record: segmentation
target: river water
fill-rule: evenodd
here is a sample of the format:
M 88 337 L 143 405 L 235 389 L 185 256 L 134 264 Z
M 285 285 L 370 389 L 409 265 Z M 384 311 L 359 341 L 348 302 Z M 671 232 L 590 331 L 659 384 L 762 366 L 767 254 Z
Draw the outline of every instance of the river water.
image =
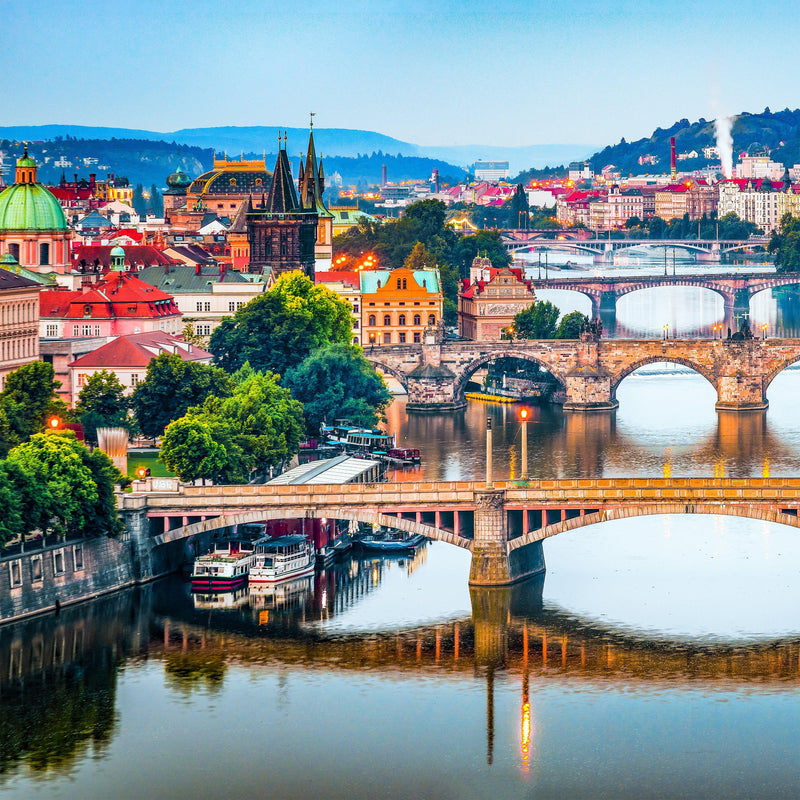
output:
M 107 798 L 536 798 L 788 798 L 800 795 L 795 753 L 800 745 L 800 543 L 795 530 L 741 518 L 687 516 L 638 518 L 597 525 L 546 541 L 547 576 L 506 590 L 469 592 L 469 553 L 433 542 L 409 559 L 350 558 L 271 599 L 250 598 L 246 592 L 213 600 L 193 597 L 181 582 L 172 579 L 0 630 L 0 797 Z M 743 415 L 716 414 L 714 391 L 701 376 L 655 365 L 621 383 L 617 412 L 594 415 L 565 414 L 556 409 L 537 410 L 529 427 L 529 471 L 533 477 L 800 474 L 800 370 L 788 370 L 770 386 L 768 411 Z M 402 397 L 387 412 L 399 442 L 422 449 L 423 465 L 395 479 L 465 479 L 483 476 L 485 417 L 493 418 L 495 478 L 519 476 L 520 425 L 513 407 L 473 403 L 462 413 L 444 416 L 408 416 Z M 676 335 L 714 321 L 722 306 L 699 290 L 661 289 L 657 299 L 617 307 L 617 324 L 636 332 L 672 307 Z M 774 321 L 776 335 L 791 305 L 766 293 L 752 301 L 753 318 Z

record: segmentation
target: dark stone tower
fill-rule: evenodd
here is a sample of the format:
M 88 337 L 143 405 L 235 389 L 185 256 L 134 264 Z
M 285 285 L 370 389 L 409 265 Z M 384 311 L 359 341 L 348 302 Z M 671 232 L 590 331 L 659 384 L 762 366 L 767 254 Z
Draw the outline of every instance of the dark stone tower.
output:
M 315 247 L 318 218 L 314 203 L 310 208 L 303 207 L 295 188 L 286 151 L 286 136 L 282 144 L 279 136 L 279 151 L 269 195 L 265 200 L 264 195 L 256 206 L 250 198 L 246 214 L 248 238 L 250 249 L 250 273 L 261 273 L 270 271 L 273 280 L 288 271 L 301 270 L 313 280 L 315 271 Z

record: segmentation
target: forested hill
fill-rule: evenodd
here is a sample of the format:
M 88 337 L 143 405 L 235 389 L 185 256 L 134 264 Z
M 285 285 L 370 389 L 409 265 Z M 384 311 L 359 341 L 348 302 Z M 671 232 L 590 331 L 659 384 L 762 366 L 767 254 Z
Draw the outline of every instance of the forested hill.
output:
M 699 168 L 709 164 L 719 164 L 719 159 L 703 159 L 702 148 L 716 144 L 714 121 L 701 118 L 693 124 L 684 118 L 667 129 L 657 128 L 650 137 L 631 142 L 622 139 L 619 144 L 607 147 L 593 155 L 589 160 L 593 170 L 598 171 L 608 164 L 614 164 L 624 174 L 640 174 L 644 172 L 660 173 L 670 170 L 670 137 L 675 136 L 677 153 L 698 151 L 700 158 L 678 162 L 678 169 L 685 171 Z M 800 163 L 800 109 L 772 112 L 767 108 L 762 113 L 754 114 L 743 112 L 735 117 L 732 128 L 734 163 L 738 160 L 738 155 L 755 143 L 767 147 L 772 160 L 789 165 Z M 658 156 L 659 161 L 654 165 L 646 164 L 640 165 L 639 157 L 650 155 Z
M 39 166 L 39 179 L 46 184 L 56 184 L 64 173 L 70 181 L 76 172 L 82 179 L 95 172 L 102 179 L 109 173 L 127 177 L 131 184 L 155 185 L 162 189 L 165 185 L 166 177 L 179 167 L 193 178 L 212 168 L 214 152 L 211 148 L 161 141 L 134 138 L 82 139 L 67 135 L 48 140 L 29 142 L 29 151 Z M 438 169 L 442 182 L 454 182 L 464 178 L 465 170 L 441 160 L 415 156 L 392 155 L 378 151 L 352 156 L 334 156 L 324 159 L 324 169 L 329 187 L 336 172 L 345 186 L 379 184 L 382 176 L 382 167 L 386 165 L 388 178 L 392 182 L 429 178 L 434 169 Z M 13 164 L 23 151 L 23 142 L 4 139 L 0 141 L 0 150 L 5 153 L 5 182 L 13 182 Z M 272 170 L 278 154 L 245 152 L 245 158 L 266 158 L 267 170 Z M 299 151 L 297 156 L 290 155 L 295 175 L 299 174 Z M 231 158 L 239 158 L 238 154 L 229 154 Z

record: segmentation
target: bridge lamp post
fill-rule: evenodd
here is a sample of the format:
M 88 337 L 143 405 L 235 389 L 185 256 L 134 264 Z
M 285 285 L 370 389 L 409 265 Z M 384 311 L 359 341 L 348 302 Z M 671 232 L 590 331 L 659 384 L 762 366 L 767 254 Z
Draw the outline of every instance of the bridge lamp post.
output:
M 486 429 L 486 484 L 487 488 L 493 488 L 492 471 L 492 418 L 487 416 Z
M 663 339 L 666 340 L 670 337 L 668 333 L 669 329 L 669 325 L 670 324 L 666 323 L 662 326 L 663 335 Z
M 768 327 L 766 323 L 765 323 L 761 325 L 762 339 L 766 339 L 767 337 L 766 330 L 767 332 L 767 327 Z
M 529 409 L 524 407 L 520 410 L 521 428 L 521 478 L 526 481 L 528 473 L 528 467 L 527 458 L 528 454 L 527 439 L 527 422 L 530 415 Z

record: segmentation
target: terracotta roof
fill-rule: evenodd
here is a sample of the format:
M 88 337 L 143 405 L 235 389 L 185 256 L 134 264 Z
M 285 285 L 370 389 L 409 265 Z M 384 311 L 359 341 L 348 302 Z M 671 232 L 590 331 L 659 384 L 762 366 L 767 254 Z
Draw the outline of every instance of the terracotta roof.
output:
M 174 316 L 180 313 L 173 297 L 139 279 L 133 273 L 113 272 L 96 284 L 81 291 L 47 290 L 41 293 L 40 316 L 68 319 L 157 318 Z
M 126 264 L 131 266 L 138 265 L 148 266 L 174 263 L 176 262 L 164 255 L 162 251 L 152 245 L 130 245 L 125 248 Z M 73 267 L 77 268 L 82 259 L 91 267 L 97 259 L 101 266 L 106 269 L 111 265 L 110 255 L 113 245 L 81 245 L 75 248 L 72 255 Z
M 358 273 L 351 271 L 329 271 L 325 272 L 315 272 L 315 283 L 335 283 L 339 282 L 347 284 L 356 289 L 360 289 L 360 281 Z
M 147 367 L 151 360 L 161 353 L 175 353 L 185 361 L 208 360 L 212 359 L 212 354 L 195 346 L 189 345 L 179 338 L 163 332 L 150 332 L 118 337 L 74 361 L 68 366 L 78 368 L 93 367 L 109 369 L 127 367 Z

